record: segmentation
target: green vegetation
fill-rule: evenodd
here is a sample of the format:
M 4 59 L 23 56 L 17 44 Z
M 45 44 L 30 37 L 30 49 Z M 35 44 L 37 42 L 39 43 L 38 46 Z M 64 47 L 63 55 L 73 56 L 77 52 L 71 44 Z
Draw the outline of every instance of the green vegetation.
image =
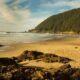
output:
M 54 33 L 67 32 L 71 32 L 80 33 L 80 8 L 76 9 L 75 9 L 68 11 L 66 11 L 66 12 L 55 15 L 52 16 L 48 18 L 37 26 L 35 29 L 29 30 L 32 32 L 49 32 Z

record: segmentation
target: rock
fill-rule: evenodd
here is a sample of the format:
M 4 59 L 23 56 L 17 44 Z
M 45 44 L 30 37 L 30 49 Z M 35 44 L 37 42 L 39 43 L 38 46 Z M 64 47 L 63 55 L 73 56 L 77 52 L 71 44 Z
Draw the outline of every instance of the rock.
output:
M 80 80 L 80 69 L 78 69 L 72 74 L 72 78 L 76 80 Z
M 78 47 L 76 46 L 73 48 L 78 49 Z
M 24 51 L 21 55 L 17 57 L 18 61 L 19 62 L 27 60 L 38 60 L 50 63 L 56 62 L 67 63 L 70 61 L 73 61 L 70 59 L 65 57 L 61 57 L 57 55 L 48 53 L 44 53 L 36 51 L 26 51 L 28 50 Z
M 36 59 L 40 59 L 38 58 L 42 57 L 43 53 L 42 52 L 32 51 L 26 51 L 28 50 L 24 51 L 19 57 L 18 55 L 18 60 L 23 61 L 27 59 L 31 60 Z
M 0 72 L 0 80 L 80 80 L 80 69 L 78 68 L 72 68 L 71 65 L 67 64 L 64 65 L 60 67 L 60 68 L 55 70 L 53 69 L 45 69 L 41 67 L 31 66 L 21 66 L 17 68 L 16 67 L 12 67 L 10 70 L 10 67 L 4 66 L 6 67 L 6 71 L 2 72 Z M 3 69 L 5 69 L 4 67 Z
M 17 65 L 17 64 L 13 59 L 9 58 L 0 58 L 0 65 L 6 66 L 13 65 Z
M 71 65 L 70 64 L 66 64 L 60 67 L 60 71 L 65 71 L 63 70 L 67 69 L 71 68 Z
M 5 45 L 1 45 L 0 43 L 0 47 L 3 47 Z

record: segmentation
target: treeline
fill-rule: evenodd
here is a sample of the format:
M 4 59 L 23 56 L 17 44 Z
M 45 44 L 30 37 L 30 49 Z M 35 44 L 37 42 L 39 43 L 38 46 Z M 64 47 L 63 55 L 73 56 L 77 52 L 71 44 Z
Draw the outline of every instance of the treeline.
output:
M 55 15 L 52 16 L 48 18 L 37 26 L 35 29 L 29 30 L 32 32 L 50 32 L 54 33 L 65 32 L 71 32 L 80 33 L 80 8 L 76 9 L 75 9 L 68 11 L 66 11 L 66 12 Z

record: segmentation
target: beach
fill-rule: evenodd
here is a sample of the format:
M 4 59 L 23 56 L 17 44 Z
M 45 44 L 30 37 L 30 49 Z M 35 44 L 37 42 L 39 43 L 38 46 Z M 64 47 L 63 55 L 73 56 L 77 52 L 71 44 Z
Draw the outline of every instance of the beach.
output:
M 12 48 L 9 49 L 9 48 L 4 51 L 0 51 L 0 57 L 11 57 L 15 56 L 15 57 L 20 55 L 21 54 L 26 50 L 31 51 L 37 51 L 42 52 L 47 54 L 52 53 L 50 54 L 55 54 L 62 57 L 66 57 L 73 60 L 74 61 L 68 62 L 70 63 L 72 67 L 76 67 L 76 68 L 80 67 L 80 38 L 67 38 L 65 39 L 61 39 L 57 40 L 59 39 L 54 40 L 50 40 L 42 41 L 31 43 L 22 43 L 12 44 L 8 45 Z M 30 65 L 34 66 L 38 66 L 48 68 L 52 68 L 50 67 L 55 68 L 57 68 L 61 66 L 62 65 L 64 64 L 56 62 L 54 63 L 48 63 L 50 64 L 43 62 L 39 61 L 41 62 L 36 62 L 36 60 L 30 60 L 32 61 L 27 60 L 27 61 L 21 63 L 21 64 L 28 63 L 24 65 L 27 65 L 32 66 Z

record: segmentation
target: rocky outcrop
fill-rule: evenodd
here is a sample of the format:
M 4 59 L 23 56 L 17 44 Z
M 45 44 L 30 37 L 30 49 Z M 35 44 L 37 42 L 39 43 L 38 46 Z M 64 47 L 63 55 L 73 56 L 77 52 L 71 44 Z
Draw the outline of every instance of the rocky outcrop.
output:
M 12 66 L 10 70 L 10 67 L 7 67 L 7 66 L 2 70 L 2 69 L 1 67 L 0 70 L 1 70 L 3 71 L 1 72 L 0 73 L 0 80 L 80 80 L 80 69 L 78 68 L 72 68 L 71 65 L 67 64 L 66 64 L 62 66 L 58 69 L 53 70 L 55 69 L 45 69 L 41 67 L 32 66 L 28 66 L 24 67 L 25 66 L 20 66 L 19 68 L 13 67 Z
M 0 58 L 0 65 L 6 66 L 11 65 L 17 65 L 17 63 L 11 58 Z
M 44 53 L 36 51 L 26 51 L 28 50 L 24 51 L 21 55 L 17 57 L 17 60 L 20 62 L 26 60 L 39 60 L 50 63 L 56 62 L 67 63 L 70 61 L 73 61 L 71 59 L 64 57 L 59 56 L 54 54 L 46 53 Z
M 3 47 L 5 45 L 1 45 L 0 43 L 0 47 Z
M 42 58 L 43 54 L 42 52 L 32 51 L 26 51 L 28 50 L 24 51 L 21 55 L 17 57 L 19 61 L 22 61 L 27 59 L 30 60 Z

